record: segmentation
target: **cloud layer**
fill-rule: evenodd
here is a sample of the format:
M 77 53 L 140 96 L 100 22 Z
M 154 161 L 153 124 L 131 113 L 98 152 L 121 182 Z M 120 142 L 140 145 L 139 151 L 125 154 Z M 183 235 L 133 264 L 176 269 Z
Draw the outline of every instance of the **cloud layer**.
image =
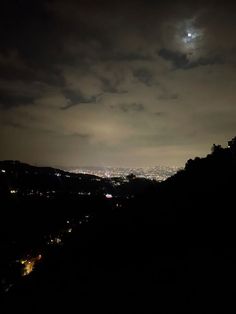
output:
M 1 4 L 0 17 L 0 32 L 2 40 L 0 50 L 0 138 L 3 149 L 0 153 L 0 159 L 18 159 L 33 163 L 67 166 L 88 165 L 151 166 L 159 164 L 182 166 L 187 159 L 196 155 L 205 155 L 213 142 L 225 144 L 227 140 L 236 135 L 236 73 L 235 69 L 236 61 L 236 22 L 234 16 L 236 6 L 233 2 L 197 1 L 170 1 L 152 3 L 145 1 L 111 1 L 70 1 L 41 1 L 33 4 L 29 1 L 13 1 L 9 4 Z

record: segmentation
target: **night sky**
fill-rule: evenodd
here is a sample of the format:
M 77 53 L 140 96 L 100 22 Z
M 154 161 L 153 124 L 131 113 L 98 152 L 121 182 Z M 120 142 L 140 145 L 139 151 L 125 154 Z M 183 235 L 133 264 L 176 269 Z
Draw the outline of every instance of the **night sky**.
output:
M 188 158 L 207 155 L 213 143 L 226 145 L 227 141 L 236 135 L 236 7 L 235 1 L 111 1 L 24 1 L 2 0 L 0 7 L 0 159 L 12 159 L 40 165 L 59 165 L 63 167 L 85 166 L 151 166 L 158 165 L 183 166 Z

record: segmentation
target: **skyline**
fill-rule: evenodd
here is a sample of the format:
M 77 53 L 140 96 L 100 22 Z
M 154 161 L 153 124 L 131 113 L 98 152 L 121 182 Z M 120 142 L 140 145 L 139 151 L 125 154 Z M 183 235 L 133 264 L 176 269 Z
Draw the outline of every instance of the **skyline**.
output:
M 143 1 L 81 1 L 43 1 L 35 3 L 28 1 L 13 1 L 1 4 L 0 23 L 0 31 L 2 40 L 0 48 L 0 140 L 2 148 L 0 152 L 0 160 L 12 159 L 34 164 L 67 167 L 105 166 L 116 167 L 138 167 L 169 166 L 182 167 L 189 158 L 207 156 L 213 143 L 226 146 L 228 141 L 236 135 L 236 73 L 235 69 L 236 61 L 236 22 L 234 16 L 236 4 L 230 1 L 169 1 L 152 3 Z

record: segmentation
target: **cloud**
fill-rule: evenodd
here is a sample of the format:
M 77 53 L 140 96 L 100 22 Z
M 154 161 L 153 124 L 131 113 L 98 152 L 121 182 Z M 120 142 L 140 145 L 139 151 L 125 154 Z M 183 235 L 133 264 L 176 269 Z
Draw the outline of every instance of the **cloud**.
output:
M 8 109 L 15 106 L 28 105 L 33 103 L 34 99 L 35 98 L 29 95 L 17 94 L 12 94 L 7 92 L 3 90 L 0 90 L 0 107 L 5 108 L 3 109 Z
M 177 51 L 173 51 L 163 48 L 158 51 L 158 55 L 164 59 L 171 62 L 174 67 L 177 68 L 184 69 L 189 65 L 189 61 L 187 57 L 187 55 Z
M 42 1 L 35 5 L 27 1 L 8 1 L 1 7 L 0 16 L 1 47 L 0 52 L 0 137 L 6 148 L 0 158 L 21 158 L 25 160 L 41 159 L 47 163 L 48 161 L 67 164 L 111 164 L 136 165 L 164 163 L 183 164 L 189 155 L 204 154 L 213 142 L 222 141 L 236 131 L 233 122 L 235 115 L 235 94 L 236 84 L 235 74 L 236 54 L 234 9 L 227 3 L 221 4 L 192 1 L 125 1 L 60 1 Z M 193 34 L 200 34 L 194 41 L 185 39 L 189 27 Z M 222 113 L 216 116 L 209 114 L 215 111 Z
M 132 103 L 130 104 L 119 104 L 116 106 L 110 106 L 110 108 L 114 109 L 118 109 L 123 112 L 126 113 L 137 112 L 141 112 L 145 110 L 145 108 L 143 104 L 139 103 Z
M 120 89 L 119 84 L 120 86 L 121 80 L 114 79 L 110 78 L 112 79 L 105 78 L 101 78 L 103 85 L 102 91 L 105 93 L 120 94 L 126 93 L 128 91 Z
M 133 71 L 133 75 L 141 82 L 148 86 L 151 86 L 153 83 L 153 73 L 147 69 L 145 68 L 138 68 Z
M 10 109 L 14 107 L 23 106 L 27 105 L 28 106 L 33 105 L 35 100 L 47 94 L 51 93 L 55 89 L 48 85 L 41 82 L 35 81 L 30 82 L 22 80 L 16 80 L 12 79 L 9 83 L 9 80 L 0 80 L 0 107 L 3 109 Z
M 222 57 L 215 56 L 211 57 L 200 57 L 196 60 L 191 60 L 191 57 L 188 57 L 188 55 L 180 52 L 178 51 L 174 51 L 167 49 L 163 48 L 158 51 L 158 55 L 164 59 L 171 62 L 174 68 L 177 69 L 182 69 L 187 70 L 195 67 L 202 66 L 218 64 L 223 64 L 224 62 Z
M 98 95 L 91 96 L 87 97 L 82 94 L 79 90 L 75 91 L 67 89 L 63 91 L 64 97 L 65 95 L 66 100 L 68 100 L 68 104 L 64 105 L 66 106 L 61 107 L 62 110 L 66 110 L 72 107 L 73 106 L 81 104 L 87 104 L 96 103 Z

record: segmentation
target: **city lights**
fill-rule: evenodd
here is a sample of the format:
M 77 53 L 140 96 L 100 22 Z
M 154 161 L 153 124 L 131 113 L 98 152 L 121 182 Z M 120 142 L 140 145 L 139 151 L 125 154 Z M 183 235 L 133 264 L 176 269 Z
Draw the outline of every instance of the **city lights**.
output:
M 42 255 L 40 254 L 35 257 L 32 257 L 28 259 L 24 259 L 20 260 L 20 263 L 24 266 L 22 272 L 22 276 L 26 276 L 30 274 L 34 269 L 36 264 L 42 259 Z
M 105 197 L 108 199 L 112 199 L 114 197 L 110 194 L 106 194 Z

